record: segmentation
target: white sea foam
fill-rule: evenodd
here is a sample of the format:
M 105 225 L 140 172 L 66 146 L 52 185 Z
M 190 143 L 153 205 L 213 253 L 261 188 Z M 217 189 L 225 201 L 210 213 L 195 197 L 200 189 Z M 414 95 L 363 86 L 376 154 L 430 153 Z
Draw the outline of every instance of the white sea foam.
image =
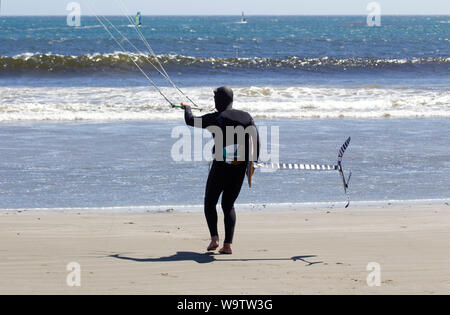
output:
M 249 112 L 256 118 L 343 118 L 450 117 L 450 88 L 384 88 L 374 85 L 354 87 L 235 87 L 235 107 Z M 102 88 L 70 87 L 58 88 L 54 87 L 14 88 L 2 87 L 0 91 L 2 97 L 0 101 L 0 121 L 13 121 L 48 120 L 52 121 L 79 120 L 163 120 L 182 119 L 181 111 L 170 108 L 157 92 L 146 87 L 124 88 Z M 213 104 L 212 87 L 186 88 L 185 92 L 201 106 L 211 109 Z M 186 101 L 172 89 L 162 88 L 172 101 Z

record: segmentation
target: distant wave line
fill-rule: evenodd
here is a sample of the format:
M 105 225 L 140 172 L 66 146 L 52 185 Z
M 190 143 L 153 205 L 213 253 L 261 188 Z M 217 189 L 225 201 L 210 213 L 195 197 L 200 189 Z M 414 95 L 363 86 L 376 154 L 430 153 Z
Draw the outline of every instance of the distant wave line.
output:
M 164 54 L 157 56 L 158 60 L 166 66 L 178 69 L 191 69 L 195 68 L 206 69 L 245 69 L 268 70 L 287 69 L 313 71 L 318 71 L 356 69 L 405 69 L 409 67 L 436 66 L 447 65 L 442 70 L 449 69 L 450 57 L 438 57 L 403 59 L 355 58 L 345 58 L 341 59 L 328 57 L 316 58 L 303 58 L 294 56 L 278 59 L 258 57 L 246 58 L 229 58 L 195 57 L 180 55 Z M 0 56 L 0 72 L 12 72 L 16 71 L 25 72 L 31 71 L 52 72 L 95 72 L 100 70 L 105 71 L 121 71 L 128 72 L 135 71 L 134 65 L 128 60 L 132 58 L 144 67 L 148 67 L 146 58 L 151 60 L 156 58 L 155 56 L 134 54 L 126 52 L 117 52 L 109 54 L 89 54 L 77 56 L 69 55 L 31 53 L 25 53 L 11 57 L 5 56 Z

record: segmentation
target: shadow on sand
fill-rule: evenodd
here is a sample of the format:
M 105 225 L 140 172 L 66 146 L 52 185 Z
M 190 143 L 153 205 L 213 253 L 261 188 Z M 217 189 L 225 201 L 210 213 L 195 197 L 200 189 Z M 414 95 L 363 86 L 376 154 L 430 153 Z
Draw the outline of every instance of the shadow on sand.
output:
M 301 256 L 296 256 L 289 258 L 252 258 L 248 259 L 238 258 L 224 258 L 216 259 L 216 257 L 228 257 L 230 256 L 211 253 L 182 252 L 178 252 L 171 256 L 156 258 L 137 258 L 122 256 L 119 254 L 109 255 L 109 257 L 118 259 L 127 260 L 138 262 L 168 262 L 189 261 L 193 261 L 202 264 L 216 262 L 239 262 L 262 261 L 301 261 L 305 263 L 309 266 L 323 263 L 322 261 L 318 262 L 310 262 L 305 259 L 311 258 L 315 258 L 315 255 Z

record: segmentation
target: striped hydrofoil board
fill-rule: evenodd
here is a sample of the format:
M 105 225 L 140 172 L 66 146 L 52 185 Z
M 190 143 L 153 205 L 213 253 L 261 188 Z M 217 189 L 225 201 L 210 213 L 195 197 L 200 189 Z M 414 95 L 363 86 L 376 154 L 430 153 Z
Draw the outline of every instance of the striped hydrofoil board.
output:
M 338 165 L 329 165 L 311 164 L 307 164 L 285 163 L 254 163 L 254 168 L 257 169 L 264 169 L 287 170 L 305 170 L 328 171 L 338 171 L 339 169 Z
M 345 207 L 346 208 L 350 205 L 349 187 L 349 183 L 351 176 L 351 170 L 347 178 L 345 177 L 342 165 L 343 156 L 349 145 L 351 140 L 350 136 L 341 147 L 338 153 L 337 165 L 310 164 L 286 163 L 259 163 L 257 162 L 249 163 L 249 165 L 253 165 L 253 169 L 264 169 L 281 170 L 318 171 L 338 171 L 342 180 L 344 191 L 347 197 L 347 203 Z M 251 175 L 249 178 L 249 185 L 251 188 Z

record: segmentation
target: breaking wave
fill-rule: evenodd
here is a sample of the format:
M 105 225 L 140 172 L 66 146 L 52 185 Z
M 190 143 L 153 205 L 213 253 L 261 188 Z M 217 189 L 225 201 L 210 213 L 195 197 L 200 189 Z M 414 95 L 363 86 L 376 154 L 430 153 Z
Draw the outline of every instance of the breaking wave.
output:
M 319 86 L 277 87 L 233 87 L 236 95 L 235 107 L 249 112 L 256 118 L 287 118 L 300 119 L 323 118 L 379 118 L 450 117 L 450 88 L 385 88 L 374 85 L 351 87 L 323 87 Z M 109 121 L 124 120 L 176 120 L 183 119 L 182 112 L 170 108 L 157 92 L 144 87 L 116 88 L 73 87 L 55 88 L 38 87 L 28 88 L 4 88 L 0 89 L 0 121 L 46 121 L 105 120 Z M 186 93 L 208 112 L 213 103 L 212 87 L 185 88 Z M 184 100 L 173 89 L 163 88 L 164 92 L 173 100 Z
M 373 69 L 404 71 L 416 70 L 422 68 L 435 72 L 438 70 L 448 74 L 450 70 L 450 57 L 444 57 L 413 59 L 388 59 L 366 58 L 350 58 L 342 59 L 325 57 L 321 58 L 311 58 L 289 57 L 282 59 L 262 58 L 258 57 L 248 58 L 207 58 L 178 55 L 158 55 L 158 60 L 164 65 L 173 71 L 212 69 L 245 70 L 265 70 L 280 71 L 288 69 L 294 70 L 324 72 L 360 70 L 362 69 L 375 70 Z M 11 57 L 0 56 L 0 73 L 48 72 L 53 73 L 75 73 L 114 72 L 134 72 L 136 69 L 130 58 L 136 61 L 146 69 L 151 70 L 152 66 L 147 62 L 146 58 L 155 63 L 157 57 L 117 52 L 112 54 L 101 54 L 74 56 L 52 54 L 26 53 Z

